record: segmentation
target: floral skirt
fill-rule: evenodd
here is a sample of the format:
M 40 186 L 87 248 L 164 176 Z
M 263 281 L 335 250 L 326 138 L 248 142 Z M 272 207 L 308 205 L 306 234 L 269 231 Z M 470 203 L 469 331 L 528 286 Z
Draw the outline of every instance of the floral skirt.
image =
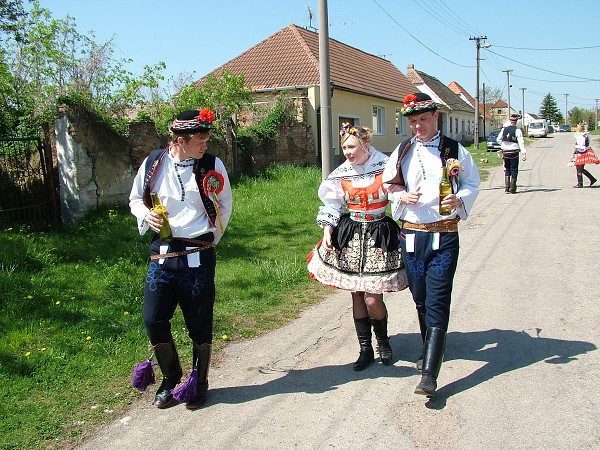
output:
M 385 217 L 381 220 L 368 222 L 360 222 L 351 220 L 348 215 L 343 215 L 332 235 L 333 248 L 329 250 L 324 247 L 320 241 L 308 256 L 308 270 L 311 277 L 323 284 L 340 289 L 356 292 L 363 292 L 377 293 L 401 291 L 407 287 L 407 279 L 400 244 L 400 229 L 396 222 L 389 217 Z
M 579 165 L 592 164 L 600 164 L 600 161 L 591 148 L 588 148 L 585 152 L 579 153 L 580 152 L 575 152 L 568 165 L 570 167 Z

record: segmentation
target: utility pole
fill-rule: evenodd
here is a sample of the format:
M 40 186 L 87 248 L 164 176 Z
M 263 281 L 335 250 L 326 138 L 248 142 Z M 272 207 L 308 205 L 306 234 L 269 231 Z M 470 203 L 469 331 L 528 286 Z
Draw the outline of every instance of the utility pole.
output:
M 470 37 L 469 40 L 474 40 L 476 43 L 476 95 L 475 117 L 474 128 L 474 141 L 475 149 L 479 149 L 479 117 L 480 113 L 479 108 L 479 75 L 480 47 L 487 48 L 492 45 L 488 43 L 481 44 L 481 40 L 487 39 L 487 36 L 480 36 L 478 37 Z
M 331 90 L 329 48 L 328 17 L 327 0 L 319 0 L 319 60 L 320 82 L 320 104 L 321 146 L 322 178 L 324 179 L 332 172 L 333 168 L 332 122 L 331 107 Z
M 524 100 L 525 90 L 526 92 L 527 88 L 520 88 L 520 89 L 522 92 L 522 114 L 521 112 L 522 118 L 522 125 L 524 131 L 526 129 L 525 124 L 525 115 Z
M 485 83 L 483 83 L 483 106 L 483 132 L 484 138 L 487 137 L 486 130 L 486 110 L 485 91 Z
M 598 102 L 600 99 L 595 99 L 596 104 L 595 111 L 595 116 L 596 120 L 595 123 L 594 130 L 596 130 L 598 126 Z
M 567 124 L 568 112 L 568 97 L 569 93 L 565 94 L 565 124 Z
M 508 93 L 507 98 L 508 96 L 508 114 L 507 121 L 510 117 L 511 112 L 510 99 L 510 86 L 511 88 L 510 81 L 510 72 L 512 72 L 512 70 L 506 70 L 502 71 L 507 73 L 507 79 Z

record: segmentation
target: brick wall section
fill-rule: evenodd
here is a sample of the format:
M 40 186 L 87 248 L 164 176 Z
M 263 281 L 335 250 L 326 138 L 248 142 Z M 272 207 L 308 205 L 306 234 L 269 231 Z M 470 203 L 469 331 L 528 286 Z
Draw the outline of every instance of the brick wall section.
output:
M 61 105 L 55 123 L 56 150 L 58 163 L 61 217 L 63 223 L 75 222 L 100 205 L 127 205 L 132 182 L 143 159 L 154 149 L 167 147 L 168 139 L 158 134 L 152 123 L 135 123 L 130 126 L 128 139 L 121 137 L 92 114 L 66 105 Z M 224 163 L 229 173 L 253 175 L 273 164 L 313 165 L 318 163 L 310 128 L 302 122 L 293 122 L 280 127 L 275 139 L 259 148 L 252 143 L 246 144 L 246 154 L 239 154 L 234 158 L 231 133 L 224 139 L 214 135 L 209 142 L 209 152 L 219 157 Z

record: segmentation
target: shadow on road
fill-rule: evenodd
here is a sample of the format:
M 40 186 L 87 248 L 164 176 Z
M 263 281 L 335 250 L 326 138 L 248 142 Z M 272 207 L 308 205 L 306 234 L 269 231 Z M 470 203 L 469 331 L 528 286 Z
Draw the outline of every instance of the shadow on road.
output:
M 444 377 L 441 385 L 434 398 L 427 400 L 426 407 L 434 409 L 443 409 L 449 397 L 474 387 L 496 376 L 543 361 L 549 364 L 563 364 L 576 360 L 576 356 L 595 350 L 596 346 L 589 342 L 552 339 L 539 337 L 540 330 L 536 328 L 536 338 L 523 331 L 493 329 L 479 332 L 449 332 L 445 354 L 445 361 L 458 360 L 470 360 L 487 362 L 484 366 L 464 378 L 443 385 Z M 323 393 L 335 389 L 341 385 L 366 378 L 378 378 L 383 377 L 396 378 L 414 376 L 418 375 L 412 360 L 405 363 L 383 366 L 378 362 L 361 372 L 352 371 L 352 362 L 342 365 L 330 365 L 304 369 L 287 368 L 276 363 L 268 367 L 258 367 L 259 373 L 270 375 L 279 372 L 285 375 L 262 384 L 217 388 L 211 389 L 208 405 L 220 403 L 237 404 L 275 395 L 304 392 L 314 394 Z M 419 355 L 420 334 L 408 333 L 392 336 L 391 341 L 395 354 L 400 353 L 402 359 Z
M 575 360 L 577 356 L 597 349 L 595 345 L 589 342 L 553 339 L 540 337 L 541 329 L 536 329 L 535 337 L 523 331 L 491 329 L 487 331 L 475 332 L 449 332 L 445 356 L 445 361 L 461 359 L 488 362 L 484 366 L 465 377 L 440 387 L 433 398 L 428 401 L 426 406 L 433 409 L 442 409 L 445 405 L 448 398 L 456 394 L 467 390 L 499 375 L 543 361 L 549 364 L 565 364 Z

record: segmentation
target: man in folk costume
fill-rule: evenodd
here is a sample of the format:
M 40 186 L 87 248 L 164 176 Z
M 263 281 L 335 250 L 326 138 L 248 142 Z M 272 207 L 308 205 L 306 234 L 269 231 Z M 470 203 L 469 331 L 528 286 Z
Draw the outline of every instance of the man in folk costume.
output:
M 505 172 L 505 193 L 517 194 L 517 182 L 519 162 L 519 153 L 521 153 L 523 162 L 527 160 L 526 150 L 522 131 L 516 126 L 518 121 L 522 116 L 518 114 L 511 114 L 508 121 L 501 130 L 497 137 L 497 141 L 501 147 L 500 151 L 503 159 Z
M 221 159 L 206 152 L 215 114 L 208 109 L 182 111 L 172 123 L 172 141 L 166 149 L 153 151 L 143 162 L 135 178 L 130 196 L 130 210 L 136 217 L 140 234 L 144 234 L 149 230 L 153 231 L 150 248 L 151 258 L 145 280 L 143 318 L 147 333 L 163 377 L 162 382 L 155 396 L 153 405 L 162 408 L 169 406 L 174 398 L 185 403 L 188 409 L 198 408 L 205 402 L 208 388 L 208 373 L 211 355 L 213 324 L 213 307 L 215 299 L 215 270 L 216 262 L 215 247 L 221 238 L 229 221 L 232 210 L 232 194 L 227 172 Z M 174 389 L 181 380 L 183 374 L 178 354 L 171 332 L 171 320 L 178 304 L 181 308 L 189 335 L 193 343 L 193 371 L 184 387 Z M 134 371 L 134 386 L 144 390 L 148 383 L 135 383 L 140 374 Z M 171 237 L 163 237 L 166 226 L 171 228 Z M 142 376 L 154 380 L 153 373 Z M 146 367 L 152 369 L 151 356 Z
M 416 306 L 423 344 L 423 354 L 416 367 L 421 371 L 421 379 L 415 390 L 416 394 L 433 396 L 437 388 L 437 379 L 442 363 L 449 320 L 453 280 L 457 265 L 459 250 L 458 221 L 466 220 L 479 192 L 480 179 L 478 170 L 471 155 L 460 143 L 441 134 L 438 130 L 438 107 L 429 95 L 420 92 L 405 97 L 402 113 L 407 119 L 415 136 L 403 142 L 395 149 L 386 165 L 383 179 L 388 189 L 393 219 L 401 221 L 401 244 L 409 287 Z M 440 197 L 440 182 L 445 171 L 449 176 L 453 193 Z M 452 210 L 448 215 L 439 214 L 441 207 Z

